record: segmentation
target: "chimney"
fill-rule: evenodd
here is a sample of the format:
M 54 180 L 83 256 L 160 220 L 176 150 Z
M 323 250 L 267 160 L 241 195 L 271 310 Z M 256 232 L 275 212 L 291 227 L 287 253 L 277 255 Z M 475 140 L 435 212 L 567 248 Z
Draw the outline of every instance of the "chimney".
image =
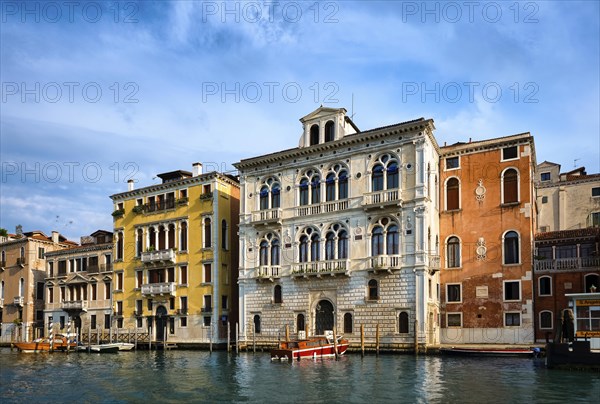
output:
M 55 243 L 59 243 L 59 232 L 57 231 L 52 231 L 52 242 Z
M 127 182 L 128 186 L 128 191 L 133 191 L 134 189 L 134 181 L 133 179 L 129 179 Z
M 198 176 L 202 174 L 202 164 L 199 162 L 195 162 L 197 163 L 193 163 L 193 165 L 192 176 L 194 177 Z

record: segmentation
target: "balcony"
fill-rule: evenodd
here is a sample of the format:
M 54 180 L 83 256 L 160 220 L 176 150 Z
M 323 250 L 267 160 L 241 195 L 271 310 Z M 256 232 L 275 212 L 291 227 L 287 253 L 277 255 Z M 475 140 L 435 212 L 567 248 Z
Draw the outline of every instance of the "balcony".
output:
M 251 220 L 255 223 L 262 223 L 266 224 L 273 223 L 281 223 L 282 213 L 281 208 L 276 208 L 272 209 L 268 209 L 252 212 L 252 216 Z
M 548 271 L 556 271 L 560 272 L 575 271 L 593 268 L 600 268 L 600 257 L 581 257 L 577 258 L 567 258 L 535 260 L 534 263 L 535 267 L 535 271 L 539 272 Z
M 177 315 L 187 315 L 188 313 L 188 309 L 186 308 L 182 308 L 184 309 L 177 309 L 176 312 Z
M 166 283 L 158 283 L 146 284 L 142 285 L 141 289 L 141 293 L 146 296 L 163 295 L 174 295 L 176 287 L 174 282 L 168 282 Z
M 16 262 L 18 266 L 24 267 L 25 265 L 25 258 L 23 257 L 19 257 L 21 258 L 17 258 Z
M 340 275 L 348 275 L 349 266 L 349 259 L 340 259 L 338 260 L 331 260 L 296 263 L 292 265 L 292 277 L 302 277 L 307 278 L 311 276 L 315 276 L 319 278 L 325 275 L 333 276 Z
M 65 301 L 61 302 L 60 307 L 62 310 L 69 311 L 80 311 L 87 312 L 88 306 L 88 301 L 80 300 L 75 300 L 73 301 Z
M 23 307 L 24 303 L 24 297 L 22 296 L 16 296 L 18 297 L 14 297 L 13 303 L 16 307 L 17 306 Z
M 202 307 L 201 310 L 202 313 L 212 313 L 212 307 Z
M 364 198 L 363 205 L 364 209 L 381 208 L 385 206 L 392 206 L 390 205 L 398 206 L 402 206 L 402 197 L 400 189 L 393 189 L 391 190 L 386 190 L 373 192 L 364 194 Z
M 142 252 L 141 257 L 141 261 L 144 263 L 175 263 L 175 253 L 173 249 L 169 248 L 169 249 L 153 251 Z
M 258 281 L 262 279 L 266 279 L 272 281 L 276 279 L 280 278 L 281 268 L 280 266 L 261 266 L 256 269 L 256 278 Z
M 386 271 L 391 273 L 395 270 L 401 269 L 403 264 L 403 260 L 401 255 L 380 255 L 375 257 L 371 257 L 371 267 L 373 272 Z
M 430 255 L 429 258 L 429 269 L 431 272 L 435 272 L 440 270 L 440 256 L 438 255 Z
M 175 207 L 175 199 L 169 198 L 166 199 L 166 200 L 154 202 L 155 203 L 148 203 L 146 206 L 146 212 L 148 213 L 161 212 L 167 210 L 174 209 Z

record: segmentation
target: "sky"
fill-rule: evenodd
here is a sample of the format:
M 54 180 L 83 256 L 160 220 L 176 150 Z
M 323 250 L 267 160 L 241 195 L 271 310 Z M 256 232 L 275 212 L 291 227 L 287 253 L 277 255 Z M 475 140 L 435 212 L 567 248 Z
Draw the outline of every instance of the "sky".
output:
M 303 128 L 298 120 L 320 106 L 346 108 L 361 131 L 423 117 L 434 119 L 438 144 L 480 140 L 526 132 L 534 135 L 537 162 L 549 161 L 561 164 L 563 172 L 585 165 L 588 173 L 600 173 L 600 1 L 451 2 L 424 1 L 108 1 L 2 1 L 0 31 L 0 226 L 13 233 L 19 223 L 26 230 L 58 231 L 74 241 L 99 229 L 112 230 L 112 194 L 127 191 L 127 179 L 134 179 L 136 188 L 159 183 L 156 174 L 181 169 L 191 171 L 193 162 L 202 162 L 206 171 L 233 171 L 236 161 L 297 146 Z

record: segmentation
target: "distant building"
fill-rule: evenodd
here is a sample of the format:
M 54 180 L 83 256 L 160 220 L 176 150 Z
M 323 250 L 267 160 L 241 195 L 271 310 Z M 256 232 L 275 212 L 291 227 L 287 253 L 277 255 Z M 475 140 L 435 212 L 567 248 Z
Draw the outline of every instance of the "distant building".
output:
M 560 173 L 560 165 L 546 161 L 538 165 L 536 177 L 538 215 L 538 232 L 547 232 L 580 229 L 590 227 L 600 227 L 600 174 L 587 175 L 584 166 L 565 173 Z
M 112 232 L 99 230 L 90 235 L 81 238 L 81 245 L 61 250 L 46 253 L 45 308 L 44 313 L 46 328 L 51 322 L 54 329 L 66 333 L 68 322 L 71 321 L 71 332 L 79 331 L 79 335 L 92 331 L 104 330 L 108 331 L 112 314 L 111 298 L 113 274 L 112 261 L 113 247 Z
M 114 240 L 113 307 L 112 326 L 118 329 L 150 333 L 152 341 L 201 344 L 226 342 L 227 324 L 236 321 L 238 243 L 237 228 L 239 217 L 239 186 L 236 178 L 216 172 L 202 173 L 202 165 L 196 162 L 193 172 L 179 170 L 158 175 L 162 183 L 133 190 L 133 181 L 129 181 L 129 191 L 110 196 L 114 203 Z
M 440 228 L 442 251 L 441 289 L 442 323 L 441 342 L 447 344 L 476 343 L 533 343 L 534 320 L 532 270 L 533 236 L 535 228 L 535 200 L 534 175 L 536 166 L 533 136 L 527 133 L 504 137 L 441 147 L 441 203 Z
M 584 168 L 577 168 L 566 173 L 560 173 L 560 165 L 546 161 L 537 166 L 537 204 L 539 213 L 538 230 L 535 239 L 535 285 L 536 341 L 554 340 L 559 336 L 562 312 L 566 309 L 572 309 L 575 316 L 575 330 L 577 336 L 591 338 L 593 348 L 600 349 L 600 275 L 600 174 L 587 174 Z
M 23 339 L 29 340 L 44 334 L 44 283 L 46 264 L 46 253 L 75 246 L 76 243 L 69 241 L 57 232 L 53 231 L 50 237 L 40 231 L 22 232 L 21 227 L 17 225 L 17 232 L 4 238 L 0 242 L 0 340 Z
M 343 335 L 356 345 L 360 344 L 362 326 L 367 345 L 373 348 L 378 329 L 382 349 L 412 349 L 438 343 L 439 323 L 438 275 L 439 259 L 437 250 L 438 230 L 437 179 L 439 150 L 433 135 L 433 120 L 423 118 L 361 132 L 346 114 L 346 110 L 321 107 L 301 119 L 302 131 L 299 147 L 243 160 L 235 164 L 240 174 L 242 205 L 240 215 L 240 339 L 245 343 L 273 344 L 288 331 L 293 336 L 323 335 L 328 329 Z

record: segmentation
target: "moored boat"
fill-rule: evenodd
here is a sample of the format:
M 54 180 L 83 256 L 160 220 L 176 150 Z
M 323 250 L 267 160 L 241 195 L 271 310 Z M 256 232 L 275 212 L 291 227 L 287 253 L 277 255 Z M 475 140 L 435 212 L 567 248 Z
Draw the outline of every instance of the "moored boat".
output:
M 82 345 L 78 347 L 78 351 L 85 351 L 97 353 L 115 353 L 121 351 L 129 351 L 134 348 L 134 344 L 130 343 L 107 343 L 105 344 L 95 344 L 87 346 L 88 345 Z
M 340 337 L 334 342 L 333 336 L 315 336 L 304 339 L 280 342 L 278 349 L 271 349 L 271 360 L 286 360 L 308 358 L 314 358 L 331 357 L 336 356 L 336 348 L 337 350 L 337 355 L 341 355 L 345 353 L 349 345 L 348 340 L 344 339 Z
M 48 338 L 40 338 L 30 342 L 17 342 L 13 344 L 20 352 L 27 353 L 34 353 L 56 351 L 64 351 L 68 349 L 75 350 L 77 346 L 77 343 L 69 341 L 66 336 L 57 334 L 52 339 Z
M 439 349 L 441 353 L 449 355 L 462 356 L 505 356 L 528 357 L 533 357 L 536 352 L 535 348 L 518 348 L 514 347 L 506 348 L 489 348 L 485 347 L 479 348 L 457 347 L 444 347 Z

